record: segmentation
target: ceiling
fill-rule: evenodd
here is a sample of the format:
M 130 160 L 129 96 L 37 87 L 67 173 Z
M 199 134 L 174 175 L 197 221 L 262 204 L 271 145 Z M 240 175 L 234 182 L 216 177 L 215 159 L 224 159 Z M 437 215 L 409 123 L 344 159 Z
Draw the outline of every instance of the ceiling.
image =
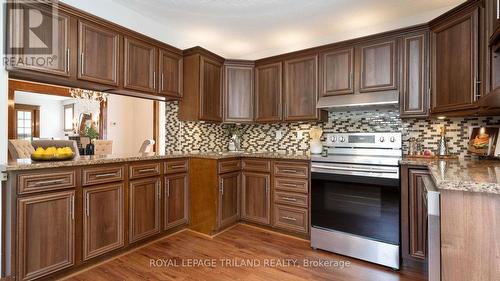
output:
M 136 15 L 156 23 L 155 30 L 162 30 L 162 34 L 154 37 L 182 49 L 199 45 L 224 57 L 236 59 L 257 59 L 283 53 L 340 41 L 426 22 L 465 1 L 459 0 L 256 0 L 107 0 L 118 7 L 132 11 Z M 137 28 L 148 29 L 137 24 Z

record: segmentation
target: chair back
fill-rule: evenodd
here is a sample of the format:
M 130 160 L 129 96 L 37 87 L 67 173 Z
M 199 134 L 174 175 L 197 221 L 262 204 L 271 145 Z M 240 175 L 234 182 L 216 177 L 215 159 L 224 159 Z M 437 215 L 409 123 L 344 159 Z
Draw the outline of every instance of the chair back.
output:
M 151 139 L 146 139 L 142 144 L 140 148 L 139 153 L 149 153 L 153 151 L 153 147 L 155 143 L 155 141 Z
M 112 149 L 113 141 L 111 140 L 94 140 L 93 142 L 95 146 L 94 150 L 94 154 L 97 155 L 111 155 L 112 153 Z
M 30 158 L 31 154 L 33 154 L 35 150 L 29 140 L 23 140 L 13 139 L 8 141 L 8 150 L 11 160 L 16 160 L 26 158 Z

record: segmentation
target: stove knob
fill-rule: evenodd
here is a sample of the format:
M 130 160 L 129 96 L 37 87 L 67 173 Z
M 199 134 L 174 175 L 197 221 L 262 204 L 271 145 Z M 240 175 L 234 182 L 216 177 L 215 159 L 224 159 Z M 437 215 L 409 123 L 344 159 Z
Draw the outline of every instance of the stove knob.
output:
M 338 137 L 335 136 L 331 137 L 331 141 L 334 142 L 338 141 L 337 140 L 337 138 Z
M 395 142 L 396 140 L 394 136 L 393 136 L 390 138 L 390 142 Z
M 341 143 L 345 142 L 345 138 L 344 137 L 340 137 L 340 142 L 343 142 Z
M 380 142 L 384 142 L 385 140 L 385 139 L 382 135 L 379 140 Z

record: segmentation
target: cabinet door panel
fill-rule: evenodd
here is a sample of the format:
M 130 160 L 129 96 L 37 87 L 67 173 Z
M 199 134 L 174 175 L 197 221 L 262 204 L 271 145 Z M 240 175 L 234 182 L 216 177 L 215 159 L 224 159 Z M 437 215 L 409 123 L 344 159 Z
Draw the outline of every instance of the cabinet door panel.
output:
M 156 48 L 153 46 L 141 41 L 126 37 L 125 36 L 124 44 L 125 48 L 124 49 L 124 87 L 129 89 L 148 92 L 155 92 L 156 86 Z
M 123 231 L 124 227 L 123 218 L 123 183 L 106 185 L 83 189 L 84 208 L 83 231 L 83 259 L 87 260 L 119 248 L 124 245 L 124 237 Z
M 404 38 L 403 47 L 403 90 L 401 96 L 401 107 L 400 114 L 401 116 L 424 117 L 428 115 L 428 105 L 429 95 L 427 77 L 428 77 L 427 48 L 427 34 L 419 34 Z
M 359 47 L 360 65 L 360 69 L 359 92 L 368 92 L 392 90 L 397 89 L 397 69 L 396 65 L 397 63 L 396 40 L 367 45 L 361 46 Z
M 314 120 L 319 118 L 319 112 L 316 107 L 318 96 L 317 64 L 318 58 L 317 56 L 309 56 L 306 57 L 285 61 L 285 74 L 284 113 L 284 120 L 288 121 L 307 120 Z
M 321 96 L 327 96 L 343 94 L 350 94 L 354 92 L 353 70 L 354 66 L 354 51 L 353 47 L 348 49 L 331 51 L 332 52 L 322 53 L 320 61 Z
M 423 194 L 425 190 L 423 181 L 423 177 L 429 173 L 425 170 L 421 170 L 409 169 L 409 190 L 408 188 L 409 196 L 409 246 L 410 256 L 420 259 L 425 259 L 427 254 L 427 213 L 423 198 Z
M 166 230 L 179 225 L 187 223 L 188 219 L 188 179 L 187 174 L 182 174 L 178 175 L 174 175 L 165 177 L 165 186 L 164 225 L 164 229 Z
M 17 256 L 18 276 L 21 280 L 38 278 L 71 266 L 74 264 L 75 225 L 74 218 L 74 203 L 75 191 L 67 191 L 56 193 L 37 195 L 18 199 L 18 247 Z
M 270 174 L 247 172 L 242 172 L 242 203 L 241 212 L 242 219 L 263 224 L 270 224 Z
M 79 64 L 78 77 L 79 79 L 91 81 L 111 85 L 118 85 L 119 42 L 120 37 L 119 34 L 110 30 L 106 29 L 101 26 L 94 25 L 80 20 L 78 23 L 78 32 Z
M 219 222 L 219 228 L 225 227 L 234 223 L 238 221 L 239 217 L 239 196 L 240 176 L 240 172 L 233 172 L 235 173 L 224 174 L 219 176 L 220 180 L 219 201 L 219 208 L 218 212 Z
M 255 82 L 255 121 L 260 122 L 270 122 L 282 120 L 282 62 L 278 63 L 263 65 L 256 67 Z
M 222 65 L 218 62 L 201 56 L 201 70 L 202 74 L 200 84 L 200 119 L 208 121 L 222 121 Z
M 251 122 L 253 119 L 253 99 L 254 95 L 253 90 L 253 70 L 254 72 L 253 66 L 227 65 L 224 67 L 225 73 L 224 78 L 225 82 L 224 87 L 224 121 L 229 122 Z
M 13 20 L 8 22 L 9 26 L 7 30 L 9 34 L 8 39 L 10 52 L 15 55 L 16 61 L 22 59 L 23 63 L 18 63 L 15 65 L 7 65 L 8 69 L 14 68 L 30 70 L 68 77 L 70 76 L 70 16 L 60 11 L 55 16 L 52 9 L 42 4 L 36 4 L 31 1 L 24 2 L 15 3 L 15 8 L 22 12 L 18 13 L 13 9 L 9 9 L 9 17 Z M 40 25 L 33 29 L 34 31 L 28 32 L 22 29 L 23 23 L 28 24 L 30 21 L 30 15 L 29 10 L 39 11 L 42 18 Z
M 431 76 L 432 84 L 432 111 L 436 113 L 471 108 L 475 100 L 478 99 L 480 94 L 477 89 L 478 75 L 477 31 L 478 25 L 478 7 L 476 9 L 457 18 L 452 21 L 444 23 L 432 29 L 432 72 Z
M 160 188 L 160 179 L 156 177 L 142 180 L 138 180 L 130 182 L 129 189 L 129 226 L 130 242 L 135 242 L 153 235 L 160 232 L 159 219 L 160 210 L 159 205 L 161 193 Z
M 178 98 L 182 97 L 182 57 L 170 53 L 164 50 L 159 50 L 159 93 L 163 95 L 171 97 Z

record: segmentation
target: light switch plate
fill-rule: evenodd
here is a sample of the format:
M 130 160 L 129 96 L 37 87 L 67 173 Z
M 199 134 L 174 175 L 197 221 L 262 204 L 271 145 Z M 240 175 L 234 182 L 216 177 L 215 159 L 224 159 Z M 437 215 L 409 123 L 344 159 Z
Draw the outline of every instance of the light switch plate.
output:
M 279 140 L 282 139 L 283 135 L 282 131 L 280 130 L 276 130 L 275 133 L 275 140 Z
M 299 140 L 303 139 L 303 131 L 299 130 L 297 132 L 297 138 L 296 136 L 297 140 Z

